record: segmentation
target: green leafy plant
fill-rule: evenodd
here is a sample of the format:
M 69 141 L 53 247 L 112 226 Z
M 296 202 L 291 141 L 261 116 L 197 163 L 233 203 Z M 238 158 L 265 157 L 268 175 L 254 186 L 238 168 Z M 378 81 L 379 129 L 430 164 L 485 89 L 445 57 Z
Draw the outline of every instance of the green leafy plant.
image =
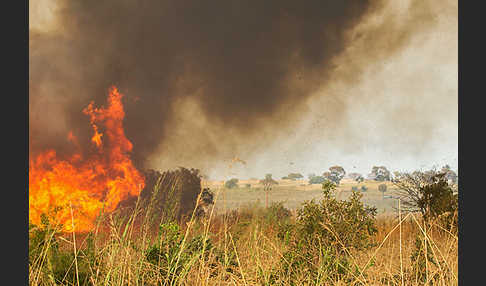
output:
M 293 284 L 300 276 L 309 277 L 313 282 L 317 279 L 346 279 L 351 277 L 351 273 L 356 270 L 351 265 L 349 261 L 349 251 L 353 249 L 358 250 L 366 249 L 375 245 L 373 238 L 377 231 L 375 217 L 377 212 L 375 208 L 364 206 L 360 200 L 362 195 L 354 191 L 348 201 L 337 200 L 334 196 L 336 185 L 330 181 L 326 181 L 322 184 L 323 192 L 323 197 L 320 203 L 316 203 L 314 200 L 308 201 L 297 211 L 297 220 L 294 226 L 283 224 L 280 229 L 278 236 L 289 246 L 281 261 L 281 272 L 288 274 Z
M 182 246 L 183 236 L 178 225 L 173 222 L 160 224 L 158 238 L 154 244 L 147 250 L 146 257 L 147 261 L 152 264 L 158 266 L 163 277 L 171 279 L 176 277 L 181 271 L 188 258 L 185 252 L 183 252 L 181 246 Z M 180 254 L 180 260 L 177 259 Z M 173 275 L 170 278 L 169 275 Z
M 54 213 L 46 214 L 41 214 L 41 223 L 39 226 L 29 223 L 29 268 L 40 275 L 34 279 L 39 282 L 44 281 L 54 284 L 62 284 L 69 283 L 73 281 L 79 281 L 80 285 L 87 285 L 90 273 L 90 266 L 96 264 L 93 246 L 88 235 L 88 246 L 84 252 L 78 254 L 76 258 L 76 268 L 75 265 L 75 257 L 73 251 L 69 249 L 62 250 L 60 247 L 59 237 L 61 234 L 62 225 L 52 225 Z
M 285 221 L 289 218 L 290 218 L 291 214 L 290 210 L 284 207 L 282 202 L 273 202 L 268 208 L 265 212 L 265 218 L 267 222 L 272 223 L 279 223 Z
M 409 212 L 418 211 L 422 214 L 423 219 L 427 222 L 433 219 L 442 218 L 447 226 L 452 227 L 457 226 L 457 216 L 458 204 L 458 196 L 453 192 L 453 188 L 449 183 L 445 173 L 430 170 L 425 172 L 416 171 L 411 173 L 396 173 L 395 178 L 393 182 L 398 189 L 398 193 L 404 210 Z M 445 214 L 453 214 L 449 216 Z M 446 218 L 450 218 L 449 222 Z
M 437 262 L 434 258 L 432 254 L 432 248 L 429 241 L 422 236 L 417 235 L 415 242 L 414 248 L 410 258 L 412 263 L 411 272 L 411 276 L 412 280 L 420 281 L 422 284 L 428 280 L 432 283 L 437 277 L 428 277 L 427 264 L 431 267 L 432 265 L 437 266 Z

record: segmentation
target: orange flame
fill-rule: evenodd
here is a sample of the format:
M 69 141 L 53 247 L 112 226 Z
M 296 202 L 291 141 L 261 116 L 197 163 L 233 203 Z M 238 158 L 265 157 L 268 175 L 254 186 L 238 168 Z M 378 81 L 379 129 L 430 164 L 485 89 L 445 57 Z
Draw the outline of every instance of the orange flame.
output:
M 145 184 L 144 178 L 134 166 L 128 154 L 132 149 L 132 143 L 126 138 L 123 127 L 122 122 L 125 115 L 121 99 L 123 95 L 119 93 L 116 87 L 112 87 L 109 91 L 107 108 L 93 108 L 93 101 L 82 111 L 89 116 L 95 134 L 91 139 L 100 152 L 93 152 L 87 159 L 79 152 L 66 159 L 58 159 L 55 150 L 47 150 L 29 161 L 29 220 L 35 224 L 40 224 L 42 212 L 46 214 L 53 208 L 59 208 L 54 218 L 63 225 L 63 230 L 80 232 L 92 230 L 94 222 L 101 211 L 108 212 L 114 211 L 120 202 L 130 196 L 135 196 L 139 195 Z M 76 137 L 70 132 L 67 137 L 72 143 L 77 143 Z M 97 124 L 102 124 L 106 129 L 105 134 L 99 132 Z M 74 215 L 74 230 L 72 226 L 71 209 Z M 102 142 L 103 137 L 106 142 Z M 105 150 L 100 149 L 104 146 Z

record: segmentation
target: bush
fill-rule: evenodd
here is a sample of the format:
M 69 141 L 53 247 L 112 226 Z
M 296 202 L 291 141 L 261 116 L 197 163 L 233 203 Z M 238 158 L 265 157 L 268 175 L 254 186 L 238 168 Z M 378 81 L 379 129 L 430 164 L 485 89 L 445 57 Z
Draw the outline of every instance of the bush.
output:
M 427 275 L 426 274 L 426 264 L 437 266 L 437 263 L 433 257 L 432 252 L 433 254 L 432 248 L 428 240 L 424 239 L 423 235 L 418 235 L 415 240 L 414 248 L 410 258 L 412 263 L 410 272 L 413 280 L 419 281 L 423 283 L 426 282 Z M 429 278 L 431 285 L 434 280 L 434 278 L 431 279 Z
M 372 179 L 378 181 L 390 181 L 391 177 L 391 174 L 389 170 L 384 166 L 374 166 L 373 165 L 372 170 L 369 176 Z
M 87 247 L 77 257 L 77 273 L 73 265 L 75 257 L 72 250 L 60 250 L 58 236 L 62 234 L 58 232 L 62 229 L 62 225 L 55 228 L 52 226 L 48 215 L 41 214 L 41 225 L 39 226 L 33 224 L 29 224 L 29 248 L 28 250 L 29 268 L 33 268 L 41 274 L 39 280 L 49 282 L 48 284 L 61 284 L 63 285 L 69 281 L 74 281 L 79 278 L 80 285 L 87 285 L 90 273 L 90 267 L 96 266 L 95 257 L 91 236 L 87 237 Z
M 199 258 L 205 261 L 209 261 L 211 253 L 215 256 L 215 260 L 220 263 L 229 267 L 235 267 L 237 265 L 234 252 L 228 252 L 226 257 L 222 251 L 214 246 L 211 239 L 202 235 L 196 235 L 184 243 L 184 236 L 178 224 L 174 222 L 160 224 L 158 237 L 154 244 L 148 250 L 145 257 L 148 262 L 158 268 L 164 280 L 173 281 L 184 280 L 185 275 L 188 273 L 184 270 L 190 269 Z M 209 266 L 215 271 L 217 267 L 217 263 L 209 263 Z M 227 268 L 226 271 L 233 271 L 229 268 Z
M 449 183 L 445 173 L 430 170 L 425 172 L 416 171 L 411 173 L 396 173 L 396 177 L 393 182 L 398 189 L 404 211 L 420 211 L 424 220 L 427 222 L 433 219 L 442 219 L 446 226 L 452 228 L 457 228 L 458 194 L 454 194 L 452 186 Z
M 335 184 L 327 180 L 323 185 L 323 200 L 318 204 L 314 200 L 305 202 L 303 206 L 299 209 L 296 223 L 292 226 L 282 225 L 279 231 L 279 237 L 285 241 L 289 246 L 281 262 L 281 273 L 290 273 L 290 279 L 296 280 L 301 274 L 315 282 L 316 276 L 325 273 L 327 278 L 331 281 L 335 279 L 351 278 L 352 269 L 351 269 L 347 250 L 355 249 L 360 250 L 369 248 L 375 245 L 372 239 L 377 232 L 375 216 L 377 212 L 376 208 L 364 206 L 361 201 L 362 195 L 354 191 L 348 201 L 342 201 L 334 198 Z
M 309 179 L 309 184 L 321 184 L 326 181 L 326 180 L 327 179 L 322 176 L 314 176 Z
M 188 169 L 181 167 L 180 168 L 163 172 L 152 170 L 144 171 L 144 176 L 146 180 L 145 188 L 141 191 L 139 208 L 146 212 L 150 212 L 150 217 L 151 221 L 149 225 L 156 228 L 161 220 L 166 221 L 179 220 L 185 218 L 190 217 L 196 205 L 197 199 L 201 191 L 201 176 L 198 169 Z M 124 210 L 126 216 L 133 212 L 138 198 L 136 197 L 131 197 L 120 203 L 119 208 Z
M 176 278 L 182 269 L 182 267 L 188 259 L 188 252 L 182 253 L 181 244 L 182 244 L 183 236 L 180 232 L 179 226 L 175 223 L 170 222 L 170 223 L 161 224 L 159 227 L 159 232 L 157 241 L 148 249 L 146 256 L 147 261 L 152 264 L 158 266 L 163 277 Z M 181 251 L 180 262 L 176 263 L 177 257 Z
M 274 222 L 281 222 L 285 221 L 292 216 L 290 210 L 284 207 L 282 202 L 273 202 L 268 208 L 265 213 L 265 218 L 267 221 Z
M 352 172 L 354 173 L 350 173 L 349 172 L 348 177 L 351 179 L 359 183 L 360 182 L 364 181 L 364 180 L 363 176 L 359 173 Z
M 238 186 L 238 181 L 240 181 L 236 178 L 233 178 L 225 182 L 224 186 L 226 187 L 224 188 L 230 189 L 239 187 Z
M 285 179 L 296 180 L 304 178 L 304 176 L 302 174 L 298 173 L 290 173 L 288 176 L 284 177 Z
M 200 201 L 195 212 L 196 217 L 200 217 L 207 213 L 209 207 L 214 204 L 214 195 L 212 191 L 208 188 L 204 188 L 201 193 L 201 196 Z
M 361 201 L 362 195 L 356 192 L 352 192 L 351 197 L 347 200 L 338 200 L 333 197 L 333 192 L 336 186 L 331 183 L 323 183 L 323 198 L 320 204 L 315 203 L 314 201 L 306 202 L 298 212 L 298 222 L 302 227 L 301 231 L 308 236 L 316 234 L 326 244 L 335 245 L 337 249 L 342 250 L 342 248 L 354 248 L 360 250 L 365 249 L 372 246 L 371 237 L 376 233 L 375 218 L 377 212 L 375 207 L 364 206 Z

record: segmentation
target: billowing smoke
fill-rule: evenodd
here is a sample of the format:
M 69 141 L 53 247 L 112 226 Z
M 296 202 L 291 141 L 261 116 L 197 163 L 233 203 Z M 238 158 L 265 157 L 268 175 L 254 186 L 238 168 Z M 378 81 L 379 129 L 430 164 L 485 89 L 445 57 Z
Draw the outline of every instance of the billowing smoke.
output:
M 142 167 L 154 156 L 166 156 L 169 161 L 194 163 L 193 167 L 208 167 L 213 161 L 242 152 L 251 152 L 263 149 L 299 121 L 307 108 L 306 101 L 332 82 L 341 81 L 351 85 L 358 80 L 368 63 L 386 59 L 400 50 L 415 32 L 429 27 L 435 22 L 429 6 L 421 1 L 414 1 L 401 12 L 408 13 L 404 22 L 395 21 L 393 17 L 376 18 L 387 5 L 380 1 L 350 0 L 323 0 L 295 1 L 291 0 L 245 1 L 222 0 L 212 1 L 85 0 L 57 2 L 56 28 L 48 31 L 30 30 L 30 137 L 31 153 L 46 147 L 65 148 L 67 131 L 72 130 L 82 140 L 88 140 L 92 132 L 85 116 L 81 111 L 91 100 L 102 103 L 110 86 L 114 83 L 125 96 L 126 117 L 125 124 L 127 137 L 133 142 L 135 161 Z M 326 97 L 326 117 L 331 118 L 330 129 L 342 121 L 349 101 L 344 95 L 330 93 Z

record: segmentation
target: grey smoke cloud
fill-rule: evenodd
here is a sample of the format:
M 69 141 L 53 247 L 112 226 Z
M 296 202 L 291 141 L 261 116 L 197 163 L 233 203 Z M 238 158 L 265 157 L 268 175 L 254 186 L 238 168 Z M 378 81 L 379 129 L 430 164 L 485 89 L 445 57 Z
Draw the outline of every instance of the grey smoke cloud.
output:
M 56 28 L 46 31 L 30 29 L 30 132 L 32 153 L 47 147 L 67 151 L 65 135 L 71 129 L 84 141 L 92 134 L 87 119 L 81 111 L 92 99 L 99 104 L 103 103 L 109 86 L 115 84 L 125 96 L 126 117 L 125 122 L 126 134 L 134 144 L 134 157 L 140 166 L 164 169 L 178 165 L 210 170 L 237 155 L 249 158 L 274 150 L 276 144 L 293 146 L 296 152 L 319 141 L 334 142 L 344 150 L 355 150 L 352 139 L 357 137 L 353 130 L 358 126 L 349 112 L 356 111 L 356 102 L 384 102 L 386 97 L 373 91 L 374 87 L 363 93 L 352 91 L 372 73 L 385 68 L 377 63 L 391 60 L 409 46 L 418 35 L 429 35 L 440 21 L 436 16 L 442 12 L 435 1 L 409 1 L 401 8 L 383 1 L 88 1 L 57 2 Z M 404 131 L 412 131 L 412 143 L 426 142 L 431 130 L 435 128 L 435 116 L 425 116 L 423 129 L 414 124 L 403 125 Z M 407 102 L 401 94 L 394 112 L 409 113 L 411 118 L 428 110 L 413 109 L 421 103 L 419 95 Z M 393 130 L 394 126 L 375 116 L 374 120 L 384 125 L 380 134 Z M 320 130 L 298 127 L 312 121 Z M 304 134 L 299 143 L 288 144 Z M 392 139 L 388 145 L 401 145 Z

